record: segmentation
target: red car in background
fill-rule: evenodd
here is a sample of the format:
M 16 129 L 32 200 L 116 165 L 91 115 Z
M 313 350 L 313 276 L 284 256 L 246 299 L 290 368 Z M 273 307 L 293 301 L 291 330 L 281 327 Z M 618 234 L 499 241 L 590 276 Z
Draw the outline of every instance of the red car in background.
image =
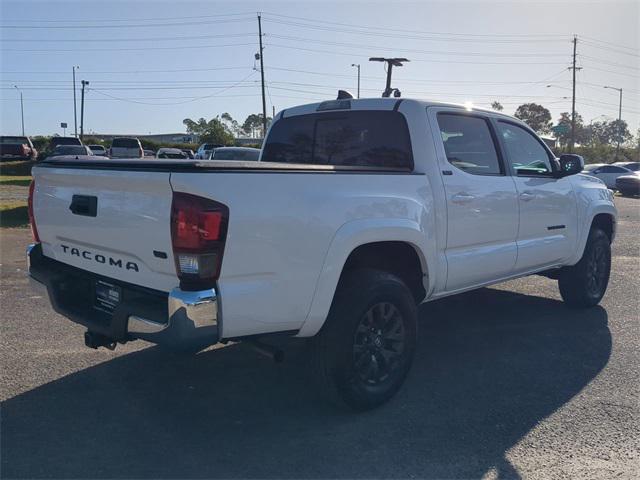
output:
M 21 136 L 0 136 L 0 161 L 25 160 L 30 160 L 35 161 L 37 157 L 37 151 L 34 147 L 29 137 Z

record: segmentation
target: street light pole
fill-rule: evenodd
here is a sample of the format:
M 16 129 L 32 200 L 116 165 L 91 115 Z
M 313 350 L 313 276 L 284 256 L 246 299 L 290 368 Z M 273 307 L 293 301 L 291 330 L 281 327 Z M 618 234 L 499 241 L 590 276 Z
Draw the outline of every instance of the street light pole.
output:
M 73 91 L 74 113 L 74 127 L 75 135 L 76 139 L 78 137 L 77 124 L 77 110 L 76 91 L 76 87 L 75 72 L 76 68 L 79 68 L 79 66 L 74 66 L 72 67 L 73 79 Z
M 85 86 L 89 85 L 89 81 L 83 80 L 81 80 L 81 113 L 80 134 L 80 140 L 82 141 L 83 137 L 84 123 L 84 104 L 85 90 Z
M 351 64 L 352 67 L 357 67 L 357 98 L 360 98 L 360 73 L 361 65 L 359 64 Z
M 617 144 L 616 149 L 615 160 L 617 161 L 619 153 L 621 137 L 622 129 L 622 121 L 621 117 L 622 107 L 622 88 L 618 88 L 609 86 L 604 86 L 605 89 L 610 89 L 615 90 L 619 92 L 619 110 L 617 130 L 618 135 L 617 138 Z
M 14 85 L 14 89 L 15 88 L 19 91 L 20 95 L 21 114 L 22 132 L 22 136 L 25 136 L 24 119 L 23 99 L 23 94 L 22 92 L 17 85 Z

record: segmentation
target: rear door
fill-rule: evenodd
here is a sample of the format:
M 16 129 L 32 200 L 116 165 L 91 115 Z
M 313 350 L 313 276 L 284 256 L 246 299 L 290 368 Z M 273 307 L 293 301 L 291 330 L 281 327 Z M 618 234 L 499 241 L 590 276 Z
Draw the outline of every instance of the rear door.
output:
M 447 202 L 447 229 L 446 256 L 448 268 L 446 291 L 453 291 L 492 281 L 510 275 L 515 265 L 517 252 L 516 241 L 519 217 L 516 188 L 512 177 L 508 175 L 498 147 L 495 131 L 488 116 L 454 109 L 440 109 L 430 117 L 438 127 L 439 138 L 436 142 Z
M 570 177 L 554 178 L 551 162 L 553 155 L 539 138 L 535 134 L 524 127 L 510 121 L 500 119 L 496 121 L 496 127 L 507 158 L 511 165 L 518 194 L 518 202 L 520 210 L 520 222 L 518 236 L 518 255 L 516 271 L 520 273 L 546 266 L 557 264 L 573 255 L 577 240 L 577 205 Z
M 169 291 L 178 284 L 173 258 L 170 230 L 170 218 L 172 195 L 168 172 L 82 169 L 42 166 L 33 168 L 35 182 L 34 201 L 34 216 L 45 256 L 87 271 L 134 284 L 165 291 Z

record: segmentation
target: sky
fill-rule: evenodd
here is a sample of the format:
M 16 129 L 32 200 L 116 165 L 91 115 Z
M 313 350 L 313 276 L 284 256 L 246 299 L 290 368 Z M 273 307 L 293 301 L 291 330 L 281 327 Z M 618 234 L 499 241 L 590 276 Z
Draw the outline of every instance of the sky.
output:
M 352 64 L 361 64 L 361 97 L 379 97 L 384 87 L 384 64 L 367 61 L 370 56 L 406 57 L 412 61 L 393 71 L 393 84 L 408 98 L 423 98 L 488 107 L 492 101 L 499 101 L 509 115 L 522 103 L 535 102 L 548 107 L 555 122 L 562 112 L 571 111 L 571 61 L 573 36 L 577 34 L 577 70 L 576 109 L 586 122 L 617 118 L 619 93 L 603 86 L 623 88 L 623 116 L 634 133 L 640 126 L 640 2 L 530 2 L 520 1 L 430 2 L 231 1 L 64 1 L 0 0 L 0 133 L 7 135 L 21 134 L 20 90 L 23 94 L 25 131 L 27 135 L 63 134 L 60 123 L 66 121 L 72 134 L 74 126 L 72 67 L 76 65 L 78 124 L 80 120 L 80 80 L 90 82 L 85 93 L 85 133 L 138 134 L 184 132 L 183 118 L 211 118 L 226 112 L 239 121 L 261 111 L 260 74 L 255 56 L 258 51 L 257 13 L 261 11 L 268 113 L 296 105 L 335 98 L 339 88 L 357 93 L 357 70 Z

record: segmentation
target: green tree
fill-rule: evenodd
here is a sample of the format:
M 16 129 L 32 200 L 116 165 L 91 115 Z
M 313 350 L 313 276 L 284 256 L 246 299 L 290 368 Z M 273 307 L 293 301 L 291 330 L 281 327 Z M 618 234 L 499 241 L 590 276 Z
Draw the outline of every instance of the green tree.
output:
M 220 117 L 221 120 L 225 125 L 233 134 L 236 137 L 240 136 L 243 132 L 239 124 L 229 113 L 225 112 Z
M 554 133 L 555 138 L 557 139 L 561 147 L 565 147 L 570 143 L 571 135 L 571 114 L 568 112 L 562 112 L 558 120 L 557 125 L 565 128 L 562 131 Z M 575 133 L 575 139 L 577 144 L 586 144 L 590 142 L 591 138 L 591 133 L 589 128 L 584 126 L 583 120 L 580 114 L 576 112 Z
M 491 108 L 496 111 L 502 111 L 504 108 L 500 102 L 498 101 L 493 101 L 491 104 Z
M 261 137 L 264 137 L 263 126 L 263 121 L 262 123 L 263 115 L 261 114 L 250 114 L 246 119 L 242 126 L 242 130 L 247 134 L 249 134 L 253 131 L 258 131 Z M 267 125 L 271 124 L 272 118 L 267 116 Z
M 552 124 L 550 111 L 541 105 L 533 103 L 528 103 L 519 106 L 516 110 L 514 116 L 528 124 L 533 130 L 541 134 L 548 133 Z
M 592 141 L 601 144 L 616 144 L 619 140 L 622 145 L 632 139 L 632 136 L 628 128 L 628 124 L 623 120 L 615 120 L 609 121 L 605 120 L 600 122 L 594 122 L 590 128 Z
M 186 127 L 188 133 L 197 135 L 200 137 L 200 141 L 208 143 L 216 143 L 224 145 L 234 145 L 234 136 L 227 126 L 222 121 L 218 116 L 208 121 L 204 118 L 200 118 L 197 122 L 188 118 L 183 120 L 183 123 Z

